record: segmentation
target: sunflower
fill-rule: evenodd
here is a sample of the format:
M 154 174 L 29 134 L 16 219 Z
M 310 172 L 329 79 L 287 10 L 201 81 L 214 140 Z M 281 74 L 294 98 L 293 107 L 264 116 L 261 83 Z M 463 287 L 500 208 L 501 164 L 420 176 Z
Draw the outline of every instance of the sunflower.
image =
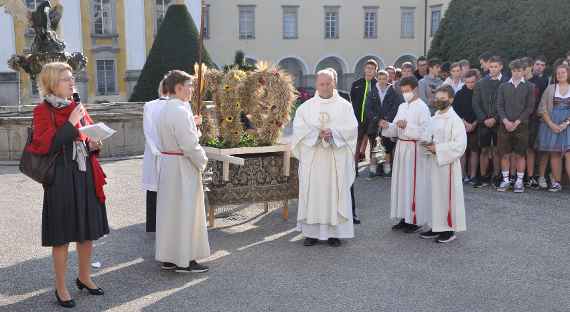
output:
M 224 119 L 228 122 L 232 122 L 233 121 L 233 117 L 231 116 L 229 116 Z
M 240 102 L 236 102 L 236 105 L 235 105 L 238 110 L 241 106 Z
M 228 85 L 225 85 L 224 88 L 225 91 L 227 91 L 231 89 L 232 88 Z

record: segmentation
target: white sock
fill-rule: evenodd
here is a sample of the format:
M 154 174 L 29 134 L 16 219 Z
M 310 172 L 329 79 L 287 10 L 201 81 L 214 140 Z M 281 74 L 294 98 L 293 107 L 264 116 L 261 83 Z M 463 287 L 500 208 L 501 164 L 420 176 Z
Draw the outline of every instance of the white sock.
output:
M 386 163 L 386 161 L 383 165 L 383 169 L 385 174 L 387 174 L 391 172 L 391 167 L 390 163 Z
M 503 181 L 508 182 L 509 182 L 509 171 L 502 171 Z
M 517 172 L 517 181 L 522 181 L 524 177 L 524 171 L 523 173 Z

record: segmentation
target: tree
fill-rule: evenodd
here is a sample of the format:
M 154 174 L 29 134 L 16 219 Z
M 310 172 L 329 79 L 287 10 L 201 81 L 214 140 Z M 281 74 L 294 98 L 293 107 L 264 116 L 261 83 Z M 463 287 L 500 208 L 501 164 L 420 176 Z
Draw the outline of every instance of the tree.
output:
M 179 5 L 170 5 L 164 19 L 160 27 L 154 42 L 130 99 L 131 102 L 145 102 L 157 98 L 157 93 L 159 82 L 168 71 L 178 69 L 194 75 L 194 64 L 198 62 L 199 38 L 199 33 L 191 16 L 188 12 L 186 5 L 183 4 Z M 203 51 L 203 62 L 209 66 L 213 64 L 205 48 Z
M 468 59 L 474 64 L 479 64 L 478 56 L 485 51 L 490 51 L 499 55 L 508 60 L 524 56 L 532 56 L 545 55 L 550 63 L 563 56 L 570 50 L 570 21 L 567 16 L 570 11 L 570 0 L 480 0 L 476 1 L 464 0 L 452 0 L 441 22 L 440 27 L 434 38 L 428 56 L 453 61 L 464 59 Z
M 244 52 L 240 50 L 237 50 L 235 54 L 234 59 L 234 63 L 230 65 L 225 65 L 224 67 L 224 71 L 227 72 L 231 70 L 232 69 L 237 69 L 245 71 L 252 71 L 256 69 L 256 65 L 247 62 L 245 56 Z

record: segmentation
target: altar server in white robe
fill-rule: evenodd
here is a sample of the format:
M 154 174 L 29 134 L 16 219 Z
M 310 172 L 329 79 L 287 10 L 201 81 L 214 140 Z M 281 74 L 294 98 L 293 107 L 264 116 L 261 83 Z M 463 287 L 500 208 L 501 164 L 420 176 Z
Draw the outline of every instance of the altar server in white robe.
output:
M 433 141 L 425 147 L 432 154 L 430 158 L 432 163 L 431 167 L 430 182 L 432 193 L 432 199 L 431 230 L 421 233 L 421 237 L 427 239 L 435 238 L 438 243 L 447 243 L 453 241 L 456 237 L 455 232 L 466 230 L 466 223 L 461 164 L 460 161 L 466 149 L 467 139 L 464 123 L 450 105 L 453 101 L 454 91 L 451 86 L 446 85 L 439 88 L 436 92 L 434 106 L 437 110 L 430 123 L 428 135 Z
M 425 150 L 421 145 L 421 141 L 424 137 L 431 116 L 428 106 L 417 95 L 417 90 L 418 83 L 416 77 L 405 77 L 400 80 L 400 88 L 406 102 L 400 105 L 393 122 L 381 121 L 379 125 L 382 129 L 381 134 L 385 137 L 398 138 L 394 154 L 393 171 L 391 182 L 391 218 L 398 219 L 399 223 L 393 226 L 392 230 L 402 230 L 407 233 L 415 233 L 431 220 L 431 191 L 429 187 L 430 160 Z
M 168 268 L 175 266 L 176 272 L 205 272 L 209 269 L 195 261 L 210 256 L 210 250 L 207 231 L 202 174 L 206 167 L 208 159 L 204 150 L 199 144 L 199 135 L 189 102 L 192 94 L 192 76 L 182 71 L 175 70 L 168 73 L 164 83 L 165 90 L 172 96 L 162 109 L 158 120 L 157 129 L 159 138 L 160 160 L 160 168 L 158 186 L 156 247 L 155 254 L 156 260 L 163 262 L 163 267 Z
M 339 96 L 338 92 L 334 88 L 334 73 L 329 70 L 322 70 L 317 75 L 316 87 L 317 91 L 314 97 L 300 106 L 296 112 L 294 123 L 292 146 L 293 155 L 299 160 L 299 181 L 298 228 L 305 236 L 304 246 L 312 246 L 320 240 L 326 240 L 331 246 L 336 247 L 341 245 L 340 239 L 354 238 L 354 230 L 350 189 L 355 179 L 354 160 L 357 137 L 357 124 L 351 104 Z
M 160 81 L 158 90 L 159 98 L 155 100 L 148 102 L 144 105 L 143 122 L 143 128 L 145 140 L 145 145 L 143 161 L 142 186 L 144 191 L 146 191 L 146 232 L 156 232 L 156 208 L 158 181 L 158 164 L 160 152 L 157 147 L 158 137 L 156 126 L 161 109 L 168 100 L 168 96 L 163 89 L 163 81 Z

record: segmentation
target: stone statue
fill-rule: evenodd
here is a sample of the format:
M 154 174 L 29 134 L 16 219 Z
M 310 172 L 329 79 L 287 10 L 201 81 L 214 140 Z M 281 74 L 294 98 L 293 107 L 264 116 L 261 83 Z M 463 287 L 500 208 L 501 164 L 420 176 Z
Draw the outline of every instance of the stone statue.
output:
M 13 55 L 8 62 L 9 67 L 17 71 L 23 70 L 34 80 L 45 63 L 57 61 L 66 62 L 76 71 L 82 70 L 86 66 L 87 60 L 81 52 L 69 53 L 65 52 L 65 43 L 57 36 L 57 31 L 63 12 L 63 7 L 58 0 L 45 1 L 38 5 L 34 12 L 30 11 L 21 0 L 0 0 L 0 7 L 4 7 L 6 12 L 14 17 L 14 19 L 27 25 L 31 25 L 34 30 L 35 34 L 34 40 L 31 46 L 31 54 L 23 55 Z

